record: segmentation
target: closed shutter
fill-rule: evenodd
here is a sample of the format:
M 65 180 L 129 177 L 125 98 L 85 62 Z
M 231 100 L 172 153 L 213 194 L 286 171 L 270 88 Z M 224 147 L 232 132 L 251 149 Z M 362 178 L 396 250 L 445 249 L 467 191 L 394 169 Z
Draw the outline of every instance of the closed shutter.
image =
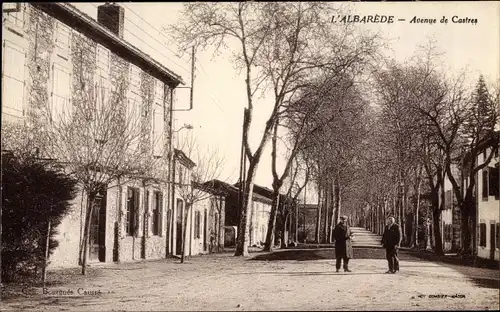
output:
M 3 59 L 2 68 L 2 107 L 5 113 L 18 117 L 22 117 L 24 114 L 24 95 L 25 65 L 26 55 L 22 48 L 9 41 L 4 41 Z

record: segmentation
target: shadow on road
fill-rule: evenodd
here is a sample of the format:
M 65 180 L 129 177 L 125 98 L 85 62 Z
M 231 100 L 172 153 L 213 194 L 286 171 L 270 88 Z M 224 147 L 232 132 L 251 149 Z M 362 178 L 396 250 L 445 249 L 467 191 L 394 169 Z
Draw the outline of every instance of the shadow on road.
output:
M 439 267 L 451 269 L 460 274 L 457 276 L 462 276 L 471 280 L 478 287 L 500 289 L 500 278 L 498 270 L 494 270 L 480 269 L 467 266 L 457 265 L 434 261 L 431 259 L 423 259 L 410 252 L 399 251 L 399 259 L 405 261 L 412 261 L 411 265 L 405 265 L 405 267 L 424 268 L 439 268 Z M 272 252 L 255 256 L 247 261 L 309 261 L 327 259 L 335 259 L 335 254 L 334 249 L 320 248 L 322 249 L 301 249 L 279 250 Z M 377 248 L 354 248 L 354 255 L 353 259 L 386 259 L 385 250 Z M 313 272 L 269 272 L 270 274 L 295 275 L 318 275 L 323 273 Z M 326 272 L 322 274 L 332 275 L 339 274 L 348 275 L 343 273 L 337 273 L 333 272 Z M 352 275 L 365 274 L 385 274 L 383 273 L 359 273 L 353 272 Z M 422 265 L 417 264 L 421 261 Z
M 375 275 L 386 274 L 383 272 L 356 272 L 354 271 L 350 273 L 341 272 L 337 273 L 332 269 L 332 271 L 326 272 L 278 272 L 274 271 L 264 272 L 252 272 L 236 273 L 237 275 L 244 274 L 248 274 L 252 275 L 259 274 L 263 274 L 289 276 L 306 276 L 327 275 Z
M 287 250 L 279 250 L 274 252 L 258 255 L 248 260 L 265 261 L 281 261 L 285 260 L 306 261 L 326 259 L 335 259 L 335 253 L 334 249 L 320 248 L 322 249 L 305 249 L 299 250 L 295 249 Z M 386 259 L 385 250 L 377 248 L 354 248 L 353 259 Z M 400 260 L 415 260 L 415 258 L 402 252 L 399 256 Z

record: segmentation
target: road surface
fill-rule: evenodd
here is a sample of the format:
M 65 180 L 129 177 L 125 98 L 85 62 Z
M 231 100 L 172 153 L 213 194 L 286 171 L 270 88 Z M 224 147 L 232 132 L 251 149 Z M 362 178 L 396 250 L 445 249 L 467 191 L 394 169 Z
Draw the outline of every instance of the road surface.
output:
M 78 269 L 50 272 L 49 279 L 57 282 L 46 287 L 45 291 L 39 287 L 25 287 L 23 296 L 21 287 L 10 288 L 2 293 L 2 311 L 19 310 L 109 311 L 170 310 L 383 310 L 499 310 L 498 271 L 423 261 L 401 253 L 401 272 L 397 274 L 384 274 L 388 267 L 382 250 L 373 248 L 356 248 L 350 266 L 352 273 L 335 273 L 333 250 L 319 249 L 277 251 L 269 254 L 257 253 L 250 258 L 234 257 L 230 254 L 224 254 L 195 257 L 182 264 L 177 260 L 167 260 L 122 264 L 113 264 L 91 268 L 89 276 L 78 275 Z

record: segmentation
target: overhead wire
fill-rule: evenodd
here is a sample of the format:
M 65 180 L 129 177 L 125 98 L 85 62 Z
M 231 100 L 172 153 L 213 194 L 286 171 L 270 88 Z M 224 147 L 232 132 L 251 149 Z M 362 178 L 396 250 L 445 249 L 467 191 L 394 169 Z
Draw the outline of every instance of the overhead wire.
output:
M 144 22 L 170 43 L 176 45 L 179 50 L 180 50 L 180 46 L 171 39 L 173 38 L 167 38 L 163 32 L 162 32 L 138 14 L 131 9 L 126 5 L 122 4 L 125 8 Z M 215 105 L 219 108 L 220 111 L 224 112 L 224 110 L 219 105 L 217 100 L 215 100 L 213 92 L 212 92 L 210 96 Z M 209 80 L 211 78 L 210 77 L 201 63 L 198 63 L 202 69 L 205 75 Z M 163 46 L 173 53 L 177 55 L 177 53 L 175 52 L 167 46 L 163 44 L 162 43 Z M 156 41 L 160 43 L 157 39 L 153 37 L 146 32 L 146 34 L 153 38 Z M 134 23 L 129 20 L 129 21 L 140 29 L 144 30 L 138 26 Z M 197 70 L 200 74 L 200 71 L 196 69 L 196 72 Z M 181 59 L 183 58 L 179 56 Z
M 132 32 L 127 29 L 123 30 L 136 38 L 140 41 L 145 44 L 156 52 L 164 57 L 170 61 L 174 64 L 188 72 L 190 72 L 187 68 L 177 63 L 154 47 L 149 44 L 139 37 Z M 162 42 L 153 37 L 146 31 L 128 18 L 124 18 L 129 22 L 135 26 L 144 33 L 145 33 L 170 51 L 176 54 Z M 133 14 L 137 16 L 153 29 L 155 30 L 166 39 L 168 39 L 156 28 L 139 15 L 127 7 L 128 11 L 132 12 Z M 219 104 L 215 97 L 213 92 L 209 95 L 212 101 L 218 108 L 221 112 L 225 112 L 224 111 Z M 208 80 L 210 77 L 202 64 L 198 63 L 202 70 L 202 72 L 196 68 L 195 71 L 204 75 Z M 57 36 L 67 39 L 71 40 L 71 33 L 65 34 L 58 32 Z M 138 72 L 132 71 L 129 73 L 136 78 L 140 78 Z M 97 9 L 98 7 L 92 3 L 88 3 Z M 170 42 L 173 44 L 179 46 L 174 42 Z M 110 17 L 107 13 L 106 16 Z M 27 10 L 26 14 L 29 14 Z
M 156 48 L 152 46 L 136 35 L 132 32 L 124 28 L 124 32 L 126 32 L 134 37 L 152 49 L 160 55 L 161 55 L 168 60 L 180 68 L 184 69 L 187 73 L 191 72 L 185 67 L 179 64 L 163 53 Z M 128 21 L 137 27 L 144 33 L 148 34 L 147 32 L 136 24 L 131 21 L 127 18 L 124 19 Z M 96 4 L 91 3 L 89 4 L 93 6 L 97 9 L 99 8 L 95 5 Z M 103 13 L 108 17 L 112 18 L 109 14 Z M 155 40 L 161 44 L 156 38 Z
M 162 32 L 158 29 L 152 25 L 146 20 L 138 14 L 123 3 L 122 4 L 124 8 L 125 8 L 140 19 L 154 30 L 171 44 L 175 45 L 181 50 L 179 45 L 172 40 L 172 38 L 167 38 L 167 36 Z M 178 53 L 174 51 L 169 47 L 166 44 L 162 43 L 155 38 L 150 35 L 146 31 L 146 35 L 147 34 L 158 42 L 160 43 L 167 49 L 173 53 L 178 57 L 182 59 L 182 57 L 178 55 Z M 137 26 L 137 25 L 133 23 L 133 24 Z

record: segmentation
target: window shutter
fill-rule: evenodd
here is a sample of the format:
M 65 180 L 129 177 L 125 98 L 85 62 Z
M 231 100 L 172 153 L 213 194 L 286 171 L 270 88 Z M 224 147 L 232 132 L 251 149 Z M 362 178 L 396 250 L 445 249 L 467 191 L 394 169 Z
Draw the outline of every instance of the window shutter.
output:
M 26 55 L 22 48 L 8 41 L 4 41 L 4 57 L 2 67 L 3 81 L 2 104 L 2 108 L 6 108 L 6 112 L 17 117 L 22 117 L 24 114 L 24 92 L 25 70 L 25 61 Z

